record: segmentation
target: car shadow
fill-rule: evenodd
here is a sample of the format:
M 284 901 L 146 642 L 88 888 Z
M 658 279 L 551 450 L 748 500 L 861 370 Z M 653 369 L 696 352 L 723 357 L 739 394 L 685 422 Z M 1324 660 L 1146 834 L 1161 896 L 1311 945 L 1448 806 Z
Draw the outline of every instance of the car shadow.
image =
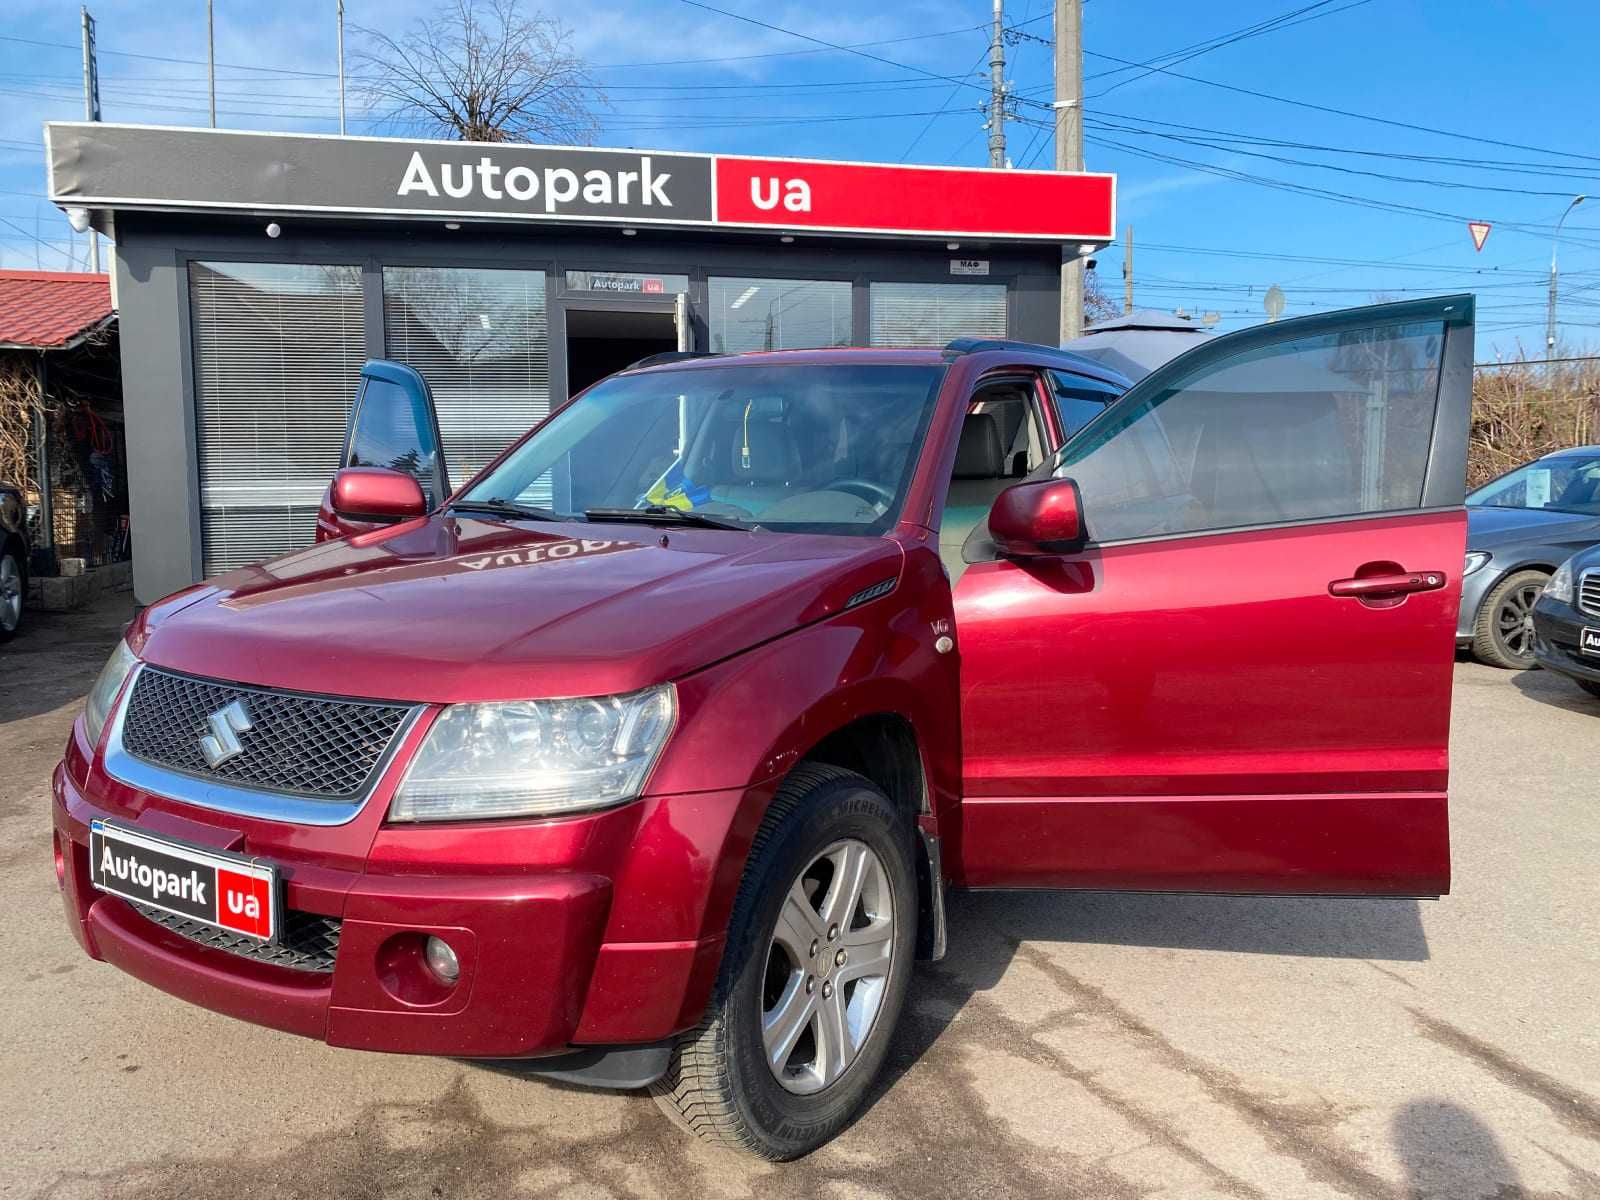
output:
M 994 988 L 1005 975 L 1022 943 L 1076 943 L 1269 955 L 1407 962 L 1427 961 L 1430 953 L 1417 899 L 1224 896 L 1073 892 L 956 892 L 948 899 L 949 951 L 942 963 L 917 965 L 906 1010 L 889 1051 L 882 1074 L 869 1095 L 869 1107 L 929 1051 L 973 998 Z
M 1515 673 L 1511 680 L 1513 687 L 1530 698 L 1553 707 L 1586 714 L 1600 715 L 1600 697 L 1591 696 L 1570 679 L 1558 672 L 1546 670 L 1532 670 Z

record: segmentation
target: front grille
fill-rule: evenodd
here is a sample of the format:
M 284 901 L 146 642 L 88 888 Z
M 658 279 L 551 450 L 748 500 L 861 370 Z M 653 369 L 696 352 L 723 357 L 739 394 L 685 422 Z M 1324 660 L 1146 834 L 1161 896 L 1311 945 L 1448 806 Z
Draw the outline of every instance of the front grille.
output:
M 296 695 L 195 679 L 145 667 L 138 675 L 122 727 L 123 748 L 136 758 L 181 772 L 246 787 L 324 799 L 348 799 L 362 795 L 411 711 L 407 706 Z M 239 731 L 237 721 L 227 729 L 238 742 L 239 753 L 211 766 L 202 750 L 202 739 L 215 734 L 212 718 L 237 700 L 243 703 L 248 726 Z
M 137 902 L 128 901 L 131 907 L 142 916 L 161 927 L 195 943 L 257 961 L 297 970 L 326 973 L 333 971 L 343 923 L 338 919 L 295 910 L 284 910 L 282 934 L 278 943 L 270 944 Z
M 1590 570 L 1583 573 L 1580 580 L 1577 597 L 1577 607 L 1581 612 L 1593 616 L 1600 617 L 1600 571 Z

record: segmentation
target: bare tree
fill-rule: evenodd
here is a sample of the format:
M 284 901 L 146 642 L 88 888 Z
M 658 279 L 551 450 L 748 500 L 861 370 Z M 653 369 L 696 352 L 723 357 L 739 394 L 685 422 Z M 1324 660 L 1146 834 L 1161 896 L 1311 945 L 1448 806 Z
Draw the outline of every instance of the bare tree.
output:
M 1084 324 L 1090 325 L 1122 315 L 1121 307 L 1108 296 L 1101 285 L 1097 272 L 1086 269 L 1084 287 Z
M 570 31 L 555 18 L 521 12 L 519 0 L 448 0 L 435 16 L 420 18 L 400 37 L 358 26 L 359 43 L 352 54 L 356 91 L 374 113 L 396 126 L 415 132 L 446 133 L 462 140 L 495 142 L 514 141 L 588 144 L 600 128 L 593 109 L 606 99 L 591 77 L 587 62 L 572 49 Z

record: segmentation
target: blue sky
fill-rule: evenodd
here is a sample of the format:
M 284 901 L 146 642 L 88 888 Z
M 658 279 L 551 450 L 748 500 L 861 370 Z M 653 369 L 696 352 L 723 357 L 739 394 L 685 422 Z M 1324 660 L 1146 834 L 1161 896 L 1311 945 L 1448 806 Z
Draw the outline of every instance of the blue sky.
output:
M 1561 247 L 1563 349 L 1578 352 L 1600 342 L 1600 144 L 1596 144 L 1592 58 L 1600 39 L 1600 5 L 1574 0 L 1262 0 L 1210 6 L 1160 0 L 1086 0 L 1084 17 L 1088 167 L 1119 174 L 1119 222 L 1134 225 L 1137 304 L 1220 314 L 1222 329 L 1259 321 L 1264 289 L 1278 283 L 1292 315 L 1414 293 L 1479 292 L 1479 358 L 1541 352 L 1552 225 L 1577 192 L 1597 193 L 1567 219 Z M 720 0 L 714 5 L 753 20 L 718 15 L 680 0 L 597 0 L 557 8 L 608 94 L 600 144 L 974 165 L 988 161 L 978 106 L 985 81 L 989 0 L 827 5 Z M 60 214 L 43 200 L 41 123 L 82 117 L 77 4 L 11 0 L 0 34 L 0 265 L 65 268 L 85 257 Z M 243 128 L 336 130 L 333 0 L 216 0 L 220 124 Z M 97 21 L 105 120 L 205 124 L 205 25 L 203 0 L 104 0 L 91 6 Z M 1020 120 L 1007 126 L 1015 165 L 1051 166 L 1049 131 L 1051 0 L 1007 0 L 1007 20 L 1024 36 L 1007 49 Z M 347 21 L 396 30 L 431 6 L 419 0 L 347 0 Z M 1107 291 L 1121 297 L 1121 247 L 1100 254 L 1098 271 Z M 1463 218 L 1494 222 L 1484 251 L 1474 252 Z M 1210 42 L 1281 18 L 1279 25 L 1210 50 Z M 839 52 L 754 21 L 859 50 Z M 380 132 L 353 110 L 352 132 Z

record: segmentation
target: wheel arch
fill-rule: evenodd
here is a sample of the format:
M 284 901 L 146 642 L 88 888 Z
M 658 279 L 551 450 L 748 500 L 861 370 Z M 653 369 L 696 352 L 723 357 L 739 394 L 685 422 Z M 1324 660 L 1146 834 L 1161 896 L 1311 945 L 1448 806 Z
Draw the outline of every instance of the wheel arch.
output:
M 945 921 L 942 858 L 938 835 L 927 828 L 932 822 L 932 803 L 923 751 L 914 723 L 899 712 L 878 712 L 859 715 L 834 730 L 805 753 L 795 769 L 808 763 L 821 763 L 849 770 L 871 781 L 887 795 L 915 833 L 913 845 L 919 913 L 916 957 L 933 962 L 943 957 L 945 948 Z

